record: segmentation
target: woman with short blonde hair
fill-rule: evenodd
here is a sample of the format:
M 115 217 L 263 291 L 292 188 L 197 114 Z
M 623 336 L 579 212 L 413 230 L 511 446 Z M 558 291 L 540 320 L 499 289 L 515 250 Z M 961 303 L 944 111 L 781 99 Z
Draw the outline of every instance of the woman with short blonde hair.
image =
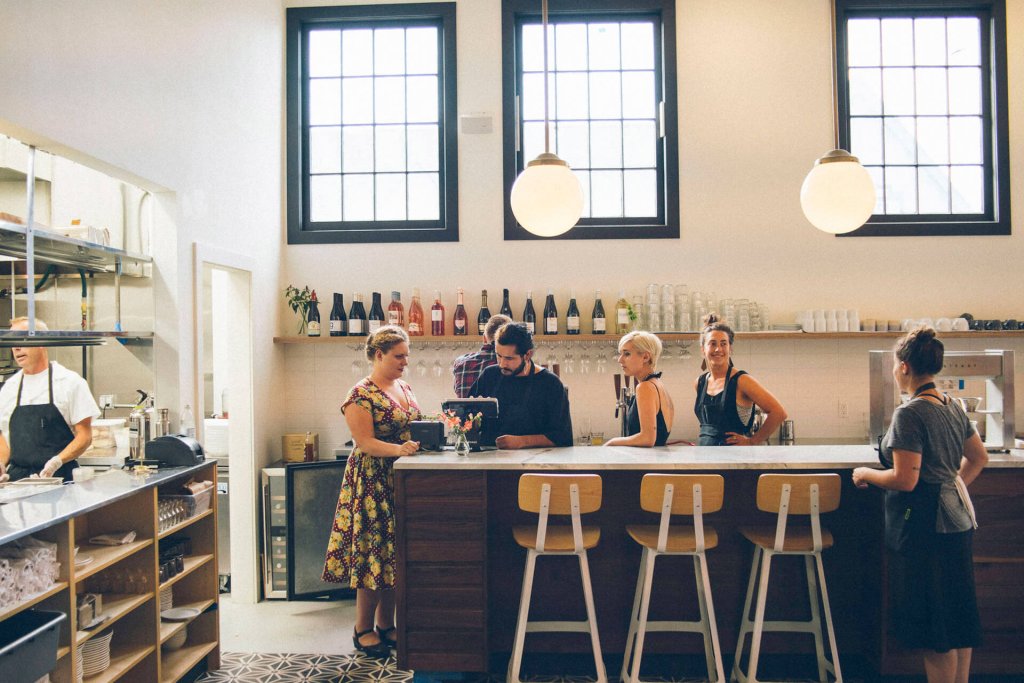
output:
M 619 352 L 618 361 L 626 377 L 634 377 L 637 383 L 635 392 L 627 408 L 627 435 L 611 439 L 604 445 L 613 446 L 634 446 L 641 447 L 662 446 L 667 443 L 674 417 L 674 404 L 661 379 L 661 373 L 655 371 L 662 351 L 662 343 L 656 335 L 645 331 L 633 331 L 620 338 L 618 348 Z

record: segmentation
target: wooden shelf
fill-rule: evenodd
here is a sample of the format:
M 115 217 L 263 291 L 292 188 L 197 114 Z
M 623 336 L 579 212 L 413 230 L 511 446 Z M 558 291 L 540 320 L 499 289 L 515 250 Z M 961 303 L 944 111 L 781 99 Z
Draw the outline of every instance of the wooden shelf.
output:
M 197 515 L 195 515 L 163 531 L 159 532 L 158 539 L 162 539 L 190 526 L 200 520 L 213 514 L 213 509 L 211 508 Z
M 68 587 L 68 582 L 61 581 L 56 583 L 52 587 L 0 612 L 0 622 L 18 613 L 34 606 L 58 593 Z
M 190 556 L 184 558 L 184 567 L 183 571 L 160 584 L 160 589 L 173 585 L 199 568 L 214 558 L 213 554 L 206 554 Z
M 74 575 L 75 581 L 79 582 L 131 555 L 146 547 L 152 545 L 153 539 L 148 539 L 137 540 L 127 544 L 116 546 L 105 546 L 86 544 L 80 546 L 79 555 L 93 556 L 94 560 L 89 564 L 82 566 L 80 570 L 76 570 Z
M 108 616 L 109 618 L 92 631 L 79 630 L 76 635 L 76 646 L 82 645 L 96 634 L 101 632 L 129 613 L 149 600 L 153 597 L 153 592 L 142 594 L 103 594 L 103 614 Z
M 168 682 L 177 680 L 204 658 L 217 646 L 217 642 L 204 642 L 197 644 L 187 644 L 178 650 L 162 653 L 161 670 L 161 682 Z
M 177 632 L 195 620 L 192 620 L 180 622 L 169 622 L 161 621 L 159 642 L 162 644 Z M 197 618 L 208 608 L 215 602 L 211 599 L 209 600 L 204 600 L 174 605 L 174 609 L 181 608 L 193 608 L 199 610 L 199 614 L 194 618 Z
M 127 673 L 137 664 L 156 649 L 154 645 L 134 646 L 128 646 L 124 650 L 116 646 L 112 646 L 110 666 L 103 671 L 93 676 L 87 676 L 82 679 L 86 683 L 110 683 L 119 679 Z

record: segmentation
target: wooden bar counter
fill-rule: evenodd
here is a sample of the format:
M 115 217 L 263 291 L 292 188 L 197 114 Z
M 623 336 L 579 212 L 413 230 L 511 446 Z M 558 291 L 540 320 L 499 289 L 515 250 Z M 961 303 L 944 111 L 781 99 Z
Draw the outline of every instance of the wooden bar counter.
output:
M 705 518 L 719 532 L 719 546 L 708 552 L 712 589 L 723 653 L 733 653 L 753 549 L 738 533 L 739 525 L 774 524 L 774 516 L 756 510 L 755 491 L 758 475 L 778 470 L 840 473 L 843 483 L 841 509 L 824 517 L 835 538 L 835 545 L 823 555 L 841 659 L 881 674 L 918 673 L 920 658 L 899 650 L 886 638 L 882 495 L 880 489 L 858 490 L 849 476 L 853 467 L 877 465 L 876 451 L 869 446 L 824 446 L 611 448 L 591 447 L 485 452 L 462 457 L 449 453 L 400 458 L 395 465 L 399 589 L 398 593 L 399 667 L 419 673 L 501 671 L 512 645 L 525 553 L 512 539 L 513 524 L 536 524 L 536 516 L 520 512 L 517 503 L 518 478 L 525 472 L 595 472 L 603 477 L 603 506 L 585 520 L 602 528 L 601 542 L 589 555 L 602 648 L 614 673 L 623 650 L 641 551 L 624 530 L 628 523 L 653 523 L 654 516 L 639 509 L 640 479 L 647 472 L 718 472 L 725 477 L 724 509 Z M 981 527 L 974 537 L 977 589 L 986 644 L 975 652 L 973 674 L 1024 674 L 1024 555 L 1024 450 L 992 455 L 989 466 L 971 488 Z M 546 558 L 537 566 L 531 618 L 580 619 L 585 611 L 575 558 Z M 658 563 L 650 619 L 693 618 L 697 610 L 690 558 L 666 558 Z M 804 618 L 807 595 L 802 563 L 792 557 L 773 563 L 773 581 L 768 600 L 769 618 Z M 589 640 L 579 633 L 527 637 L 527 653 L 589 653 Z M 702 653 L 702 646 L 697 636 L 651 634 L 645 653 Z M 765 652 L 813 653 L 809 635 L 766 634 Z

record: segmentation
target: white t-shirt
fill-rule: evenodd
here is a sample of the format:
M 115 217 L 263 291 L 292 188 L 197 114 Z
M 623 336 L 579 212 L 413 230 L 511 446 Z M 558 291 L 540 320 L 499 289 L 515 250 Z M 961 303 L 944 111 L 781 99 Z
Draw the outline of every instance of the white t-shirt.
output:
M 79 375 L 54 361 L 52 365 L 53 381 L 53 402 L 70 427 L 89 417 L 96 418 L 101 414 L 85 380 Z M 49 388 L 48 371 L 44 371 L 31 375 L 25 375 L 21 370 L 9 378 L 0 389 L 0 430 L 10 443 L 8 435 L 11 415 L 16 406 L 19 386 L 24 378 L 20 405 L 34 405 L 49 403 Z

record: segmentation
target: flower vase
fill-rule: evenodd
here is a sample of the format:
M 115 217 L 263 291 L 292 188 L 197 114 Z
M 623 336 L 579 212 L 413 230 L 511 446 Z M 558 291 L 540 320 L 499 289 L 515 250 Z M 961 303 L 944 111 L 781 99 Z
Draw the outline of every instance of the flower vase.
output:
M 454 449 L 456 456 L 468 456 L 470 450 L 470 446 L 467 437 L 465 433 L 457 433 L 455 436 Z

